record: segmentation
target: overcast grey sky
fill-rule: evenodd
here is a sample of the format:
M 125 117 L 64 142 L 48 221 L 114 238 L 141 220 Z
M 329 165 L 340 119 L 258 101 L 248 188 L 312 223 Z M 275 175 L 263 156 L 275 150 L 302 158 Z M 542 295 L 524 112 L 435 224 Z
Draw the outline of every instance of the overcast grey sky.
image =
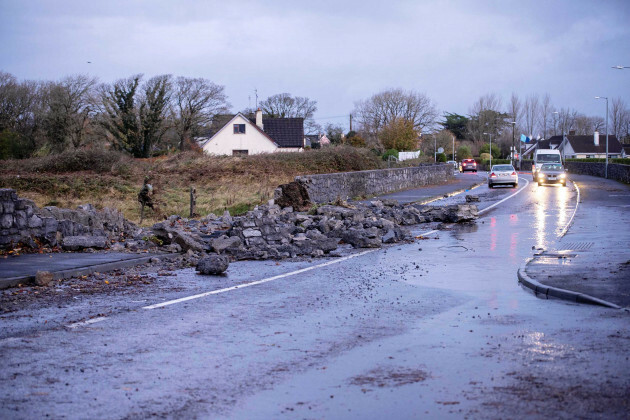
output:
M 92 0 L 0 0 L 0 69 L 21 79 L 56 80 L 72 74 L 89 74 L 106 83 L 141 72 L 150 77 L 159 74 L 207 78 L 224 86 L 235 112 L 253 104 L 255 87 L 261 99 L 283 91 L 318 101 L 317 122 L 335 122 L 347 125 L 347 117 L 327 118 L 350 114 L 356 101 L 388 88 L 399 87 L 425 93 L 444 111 L 467 114 L 474 101 L 486 93 L 497 93 L 506 103 L 512 91 L 523 97 L 532 93 L 549 94 L 555 107 L 571 107 L 588 115 L 605 115 L 605 102 L 595 100 L 593 96 L 621 97 L 630 105 L 630 69 L 614 70 L 611 65 L 630 65 L 630 0 L 442 1 L 370 1 L 298 1 Z

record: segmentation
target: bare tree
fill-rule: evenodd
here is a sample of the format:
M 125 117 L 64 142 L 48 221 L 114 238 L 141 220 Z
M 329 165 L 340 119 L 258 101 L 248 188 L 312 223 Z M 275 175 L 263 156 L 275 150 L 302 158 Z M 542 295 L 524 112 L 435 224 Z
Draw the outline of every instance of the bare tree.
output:
M 45 130 L 49 142 L 54 150 L 61 151 L 70 145 L 78 149 L 83 143 L 94 111 L 92 97 L 98 79 L 84 75 L 68 76 L 58 82 L 48 83 L 44 98 L 46 109 L 46 113 L 44 118 Z
M 554 109 L 551 101 L 550 95 L 547 93 L 543 97 L 540 106 L 540 120 L 542 124 L 543 128 L 543 138 L 548 138 L 549 134 L 547 128 L 547 123 Z
M 610 126 L 612 129 L 612 134 L 618 138 L 622 138 L 623 134 L 622 132 L 625 125 L 627 127 L 627 121 L 630 117 L 630 110 L 627 109 L 624 101 L 619 97 L 617 98 L 613 98 L 611 102 L 610 115 Z
M 231 106 L 227 101 L 227 97 L 224 91 L 224 86 L 218 85 L 206 79 L 200 78 L 196 78 L 178 77 L 175 82 L 173 98 L 173 110 L 175 125 L 175 129 L 179 138 L 179 146 L 180 150 L 187 149 L 192 142 L 192 139 L 200 133 L 202 127 L 210 123 L 214 115 L 227 112 Z
M 558 114 L 558 125 L 561 133 L 565 134 L 569 134 L 570 131 L 575 130 L 576 120 L 579 115 L 577 111 L 569 108 L 561 108 Z
M 470 110 L 470 118 L 468 124 L 468 134 L 473 141 L 478 144 L 483 142 L 488 138 L 483 133 L 491 133 L 495 140 L 505 128 L 512 116 L 499 111 L 502 107 L 502 100 L 495 94 L 486 94 L 478 99 L 473 105 Z
M 522 103 L 517 94 L 513 92 L 510 98 L 510 103 L 509 101 L 507 112 L 512 117 L 512 121 L 515 121 L 517 126 L 521 123 L 522 115 L 523 114 L 522 107 Z
M 596 131 L 602 131 L 605 127 L 605 123 L 604 118 L 596 116 L 594 117 L 590 117 L 582 114 L 578 114 L 575 116 L 573 129 L 577 135 L 592 135 Z
M 435 123 L 438 116 L 437 110 L 433 102 L 425 94 L 412 91 L 405 91 L 402 89 L 389 89 L 374 95 L 366 100 L 358 101 L 353 112 L 362 131 L 371 136 L 376 137 L 379 131 L 393 121 L 401 119 L 410 123 L 416 131 L 422 131 L 431 128 Z
M 267 117 L 276 118 L 304 118 L 305 133 L 320 133 L 322 128 L 313 118 L 314 114 L 317 110 L 317 102 L 306 97 L 292 97 L 288 92 L 269 96 L 266 100 L 260 102 L 260 108 Z
M 0 133 L 4 132 L 12 138 L 12 147 L 16 153 L 11 154 L 16 157 L 26 157 L 42 143 L 40 132 L 43 115 L 42 99 L 44 90 L 42 82 L 26 81 L 20 82 L 11 74 L 0 71 Z
M 312 118 L 317 109 L 317 102 L 305 97 L 293 97 L 288 93 L 282 93 L 278 94 L 275 94 L 260 102 L 260 107 L 264 114 L 272 118 Z
M 525 99 L 523 110 L 524 114 L 525 126 L 526 131 L 529 136 L 534 136 L 538 124 L 540 104 L 538 94 L 532 94 Z

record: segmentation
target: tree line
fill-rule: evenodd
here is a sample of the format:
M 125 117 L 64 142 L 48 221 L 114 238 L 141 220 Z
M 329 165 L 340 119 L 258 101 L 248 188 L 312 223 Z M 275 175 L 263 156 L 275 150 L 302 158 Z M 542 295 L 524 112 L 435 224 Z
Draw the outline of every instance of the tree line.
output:
M 161 75 L 146 79 L 141 73 L 110 83 L 101 83 L 95 78 L 83 75 L 68 76 L 58 81 L 20 81 L 10 73 L 0 72 L 0 159 L 26 157 L 49 154 L 96 144 L 143 158 L 171 150 L 186 150 L 195 147 L 195 139 L 208 134 L 216 116 L 229 113 L 231 108 L 224 87 L 207 79 Z M 399 89 L 387 89 L 355 103 L 352 113 L 355 123 L 354 129 L 346 133 L 342 126 L 329 124 L 323 128 L 313 119 L 318 103 L 314 100 L 285 93 L 275 94 L 260 102 L 259 106 L 266 117 L 300 117 L 305 119 L 305 132 L 315 134 L 325 132 L 333 143 L 344 143 L 359 147 L 368 147 L 381 153 L 388 149 L 403 150 L 421 150 L 431 155 L 438 146 L 450 151 L 454 144 L 467 145 L 475 153 L 481 153 L 490 133 L 498 146 L 492 153 L 507 156 L 512 142 L 512 133 L 519 138 L 521 133 L 542 138 L 574 131 L 578 134 L 591 134 L 595 131 L 604 132 L 605 120 L 601 117 L 589 117 L 573 109 L 554 106 L 549 95 L 534 94 L 521 98 L 515 93 L 505 102 L 495 94 L 484 94 L 471 106 L 467 115 L 438 111 L 435 102 L 422 92 Z M 621 97 L 611 100 L 609 132 L 621 139 L 630 137 L 630 112 Z M 244 114 L 252 114 L 255 109 L 244 109 Z
M 186 150 L 195 147 L 195 140 L 208 132 L 215 117 L 229 112 L 231 107 L 223 86 L 203 78 L 175 77 L 171 75 L 160 75 L 147 79 L 141 74 L 118 80 L 112 83 L 99 83 L 96 78 L 83 75 L 68 76 L 58 81 L 18 81 L 16 77 L 6 72 L 0 72 L 0 159 L 45 155 L 86 146 L 107 144 L 111 149 L 125 152 L 135 157 L 144 158 L 169 150 Z M 316 101 L 283 93 L 262 100 L 260 106 L 267 117 L 305 117 L 307 127 L 313 126 L 315 131 L 321 130 L 312 118 L 317 109 Z M 252 109 L 245 109 L 244 113 L 254 113 Z

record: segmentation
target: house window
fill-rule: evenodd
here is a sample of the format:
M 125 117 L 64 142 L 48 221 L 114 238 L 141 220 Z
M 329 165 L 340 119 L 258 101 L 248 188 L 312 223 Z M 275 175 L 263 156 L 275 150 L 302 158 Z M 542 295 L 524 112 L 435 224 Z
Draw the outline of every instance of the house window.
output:
M 247 156 L 248 154 L 248 150 L 233 150 L 232 155 L 235 156 Z
M 233 125 L 234 129 L 234 134 L 245 134 L 245 124 L 235 124 Z

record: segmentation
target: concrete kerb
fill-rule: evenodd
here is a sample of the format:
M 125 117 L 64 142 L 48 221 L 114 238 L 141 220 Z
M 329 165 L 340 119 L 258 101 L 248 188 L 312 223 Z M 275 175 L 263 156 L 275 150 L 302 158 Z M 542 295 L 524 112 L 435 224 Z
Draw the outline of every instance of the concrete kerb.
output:
M 518 269 L 517 274 L 520 283 L 534 292 L 535 296 L 542 295 L 547 298 L 551 297 L 577 303 L 581 303 L 597 305 L 617 309 L 625 309 L 615 304 L 586 294 L 585 294 L 545 285 L 530 277 L 526 272 L 527 264 L 533 260 L 533 258 L 528 258 L 522 266 Z
M 91 265 L 56 271 L 51 271 L 54 280 L 66 279 L 68 278 L 91 274 L 97 272 L 105 272 L 139 265 L 147 263 L 153 258 L 164 258 L 171 259 L 179 256 L 181 254 L 153 254 L 148 256 L 143 256 L 136 258 Z M 0 279 L 0 289 L 4 289 L 17 286 L 23 284 L 33 285 L 35 280 L 35 275 L 29 275 L 16 277 Z

